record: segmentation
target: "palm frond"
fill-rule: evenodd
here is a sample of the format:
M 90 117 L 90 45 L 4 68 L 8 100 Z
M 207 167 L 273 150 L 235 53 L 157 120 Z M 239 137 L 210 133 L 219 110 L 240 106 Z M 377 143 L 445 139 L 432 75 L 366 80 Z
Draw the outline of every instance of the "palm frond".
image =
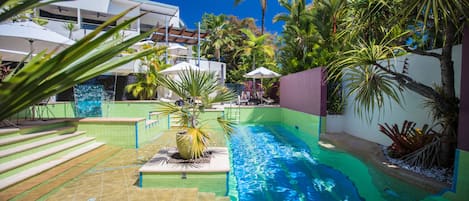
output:
M 105 22 L 95 30 L 74 44 L 53 57 L 53 51 L 49 53 L 43 51 L 34 57 L 20 70 L 3 81 L 0 86 L 0 120 L 7 118 L 50 96 L 61 92 L 77 84 L 143 56 L 153 53 L 156 49 L 151 49 L 126 56 L 110 61 L 109 60 L 119 54 L 133 44 L 138 41 L 148 36 L 152 31 L 136 36 L 116 45 L 107 45 L 106 41 L 126 26 L 136 20 L 140 15 L 122 23 L 115 27 L 100 35 L 101 31 L 121 18 L 134 8 L 130 8 Z

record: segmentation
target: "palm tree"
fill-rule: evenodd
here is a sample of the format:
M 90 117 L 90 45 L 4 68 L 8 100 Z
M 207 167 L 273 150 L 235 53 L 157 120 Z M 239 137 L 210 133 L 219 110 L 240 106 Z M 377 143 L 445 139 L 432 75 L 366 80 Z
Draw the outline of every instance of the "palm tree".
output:
M 219 85 L 216 76 L 212 73 L 205 72 L 197 70 L 184 71 L 178 74 L 181 81 L 176 81 L 170 77 L 166 76 L 159 76 L 158 79 L 161 85 L 180 97 L 183 102 L 179 106 L 172 103 L 159 102 L 159 111 L 165 114 L 173 114 L 179 117 L 181 132 L 178 132 L 177 139 L 177 145 L 181 157 L 185 159 L 198 158 L 204 155 L 204 152 L 209 144 L 209 132 L 199 117 L 204 111 L 208 107 L 215 103 L 231 101 L 235 98 L 235 94 L 224 86 Z M 233 123 L 224 119 L 221 116 L 216 119 L 226 134 L 231 134 Z
M 295 0 L 291 1 L 283 0 L 278 2 L 289 12 L 285 13 L 279 13 L 274 18 L 274 22 L 284 21 L 285 23 L 281 38 L 280 36 L 281 45 L 278 58 L 279 62 L 282 66 L 283 73 L 292 73 L 323 65 L 324 59 L 320 59 L 323 47 L 328 44 L 323 44 L 321 36 L 316 29 L 315 24 L 315 19 L 311 13 L 311 6 L 308 7 L 305 0 Z
M 202 45 L 202 49 L 205 54 L 209 52 L 213 52 L 214 54 L 213 56 L 220 62 L 222 54 L 221 50 L 225 48 L 231 48 L 233 44 L 233 39 L 235 35 L 230 34 L 228 28 L 229 24 L 226 23 L 226 16 L 222 15 L 216 16 L 212 14 L 204 14 L 203 19 L 202 28 L 208 30 L 209 30 L 209 35 L 205 38 L 207 39 Z
M 260 0 L 261 8 L 261 35 L 264 34 L 265 28 L 265 14 L 267 7 L 267 0 Z M 244 0 L 235 0 L 235 5 L 237 5 L 243 1 Z
M 268 35 L 264 34 L 260 36 L 256 36 L 251 30 L 247 29 L 241 29 L 241 32 L 245 34 L 246 38 L 244 42 L 244 45 L 241 50 L 245 55 L 245 56 L 253 58 L 252 59 L 252 70 L 254 70 L 256 65 L 256 54 L 258 57 L 265 56 L 269 58 L 273 58 L 274 54 L 274 48 L 272 45 L 268 44 Z
M 72 39 L 72 36 L 73 32 L 77 30 L 77 28 L 75 24 L 76 23 L 71 22 L 67 22 L 63 24 L 63 27 L 69 32 L 68 37 L 70 39 Z
M 404 88 L 415 92 L 431 102 L 434 118 L 442 123 L 443 127 L 442 134 L 442 159 L 448 159 L 442 162 L 443 165 L 451 165 L 451 154 L 454 153 L 454 143 L 456 139 L 459 107 L 458 99 L 455 95 L 454 80 L 454 71 L 452 57 L 452 47 L 460 41 L 462 34 L 462 30 L 469 17 L 469 2 L 457 0 L 421 0 L 399 1 L 389 3 L 382 1 L 367 1 L 355 1 L 364 2 L 363 7 L 369 11 L 358 10 L 354 13 L 367 17 L 361 20 L 349 20 L 349 27 L 357 27 L 351 35 L 349 42 L 352 49 L 343 53 L 343 56 L 331 65 L 331 69 L 338 70 L 345 68 L 354 68 L 358 66 L 370 66 L 378 71 L 367 71 L 370 72 L 385 72 L 380 74 L 373 73 L 368 75 L 377 76 L 393 81 L 394 89 Z M 406 61 L 403 65 L 403 72 L 396 71 L 392 64 L 379 61 L 392 58 L 399 54 L 403 54 L 408 52 L 435 58 L 440 61 L 441 77 L 441 86 L 434 87 L 426 85 L 412 78 L 407 72 L 409 65 Z M 402 42 L 409 38 L 409 35 L 418 31 L 425 33 L 432 32 L 436 37 L 432 40 L 427 40 L 426 43 L 433 43 L 433 47 L 442 47 L 441 53 L 427 52 L 424 46 L 409 47 Z M 376 95 L 384 92 L 388 97 L 396 97 L 399 92 L 395 90 L 383 90 L 378 86 L 372 86 L 360 85 L 375 91 L 371 93 L 364 94 L 366 98 L 356 100 L 361 104 L 370 104 L 383 101 L 382 97 Z M 413 29 L 409 29 L 409 25 L 418 25 Z M 362 27 L 374 27 L 372 30 Z M 351 16 L 355 19 L 360 19 L 356 16 Z M 397 101 L 401 99 L 390 98 Z

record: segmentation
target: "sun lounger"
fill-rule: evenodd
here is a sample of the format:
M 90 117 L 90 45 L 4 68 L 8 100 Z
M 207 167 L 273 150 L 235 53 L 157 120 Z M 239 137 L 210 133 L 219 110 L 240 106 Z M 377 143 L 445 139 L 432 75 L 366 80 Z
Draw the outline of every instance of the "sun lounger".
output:
M 274 100 L 270 98 L 263 98 L 263 102 L 267 104 L 271 104 L 274 103 Z
M 244 92 L 244 90 L 241 94 L 241 96 L 238 95 L 238 99 L 237 104 L 239 105 L 243 104 L 243 103 L 247 105 L 249 102 L 249 95 L 248 97 L 249 92 Z

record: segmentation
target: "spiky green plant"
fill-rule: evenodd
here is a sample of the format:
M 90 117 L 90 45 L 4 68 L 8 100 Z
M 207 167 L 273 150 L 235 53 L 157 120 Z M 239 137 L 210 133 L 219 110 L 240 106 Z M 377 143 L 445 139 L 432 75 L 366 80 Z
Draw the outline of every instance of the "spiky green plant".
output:
M 28 63 L 22 68 L 13 73 L 9 74 L 0 84 L 0 121 L 9 117 L 48 97 L 61 92 L 75 85 L 143 56 L 153 53 L 156 49 L 150 49 L 111 60 L 133 44 L 149 36 L 152 31 L 136 36 L 121 42 L 113 41 L 109 41 L 113 35 L 128 25 L 132 23 L 144 14 L 139 15 L 121 23 L 100 35 L 105 28 L 119 20 L 134 8 L 130 8 L 125 11 L 109 19 L 86 36 L 61 52 L 55 55 L 55 51 L 49 52 L 45 50 L 32 57 Z M 24 4 L 17 4 L 0 14 L 0 19 L 4 20 L 14 15 L 15 12 L 20 12 L 26 8 L 31 8 L 40 4 L 36 1 L 24 1 Z
M 157 49 L 157 51 L 153 54 L 148 55 L 140 58 L 141 64 L 140 68 L 146 67 L 146 71 L 142 73 L 136 74 L 137 82 L 130 84 L 125 87 L 126 91 L 132 93 L 133 96 L 141 100 L 149 100 L 154 98 L 156 94 L 158 85 L 157 76 L 158 78 L 158 72 L 164 69 L 171 65 L 165 63 L 162 57 L 163 53 L 166 51 L 166 47 L 162 47 Z M 153 45 L 145 44 L 142 49 L 144 50 L 148 49 L 152 49 Z
M 173 103 L 159 102 L 159 106 L 158 110 L 164 114 L 169 114 L 176 115 L 179 120 L 180 129 L 184 130 L 186 134 L 182 137 L 178 139 L 178 144 L 182 143 L 185 147 L 190 149 L 190 155 L 181 156 L 186 159 L 193 158 L 198 158 L 203 156 L 204 152 L 208 145 L 209 139 L 209 133 L 205 126 L 208 121 L 215 121 L 215 119 L 207 119 L 203 122 L 199 117 L 204 112 L 206 108 L 215 103 L 227 102 L 235 99 L 235 94 L 226 87 L 219 85 L 215 75 L 214 74 L 197 70 L 189 70 L 183 71 L 178 74 L 180 81 L 174 79 L 168 76 L 162 76 L 158 77 L 160 85 L 168 89 L 181 98 L 181 103 L 179 107 Z M 216 119 L 225 133 L 229 134 L 232 132 L 234 124 L 221 116 Z

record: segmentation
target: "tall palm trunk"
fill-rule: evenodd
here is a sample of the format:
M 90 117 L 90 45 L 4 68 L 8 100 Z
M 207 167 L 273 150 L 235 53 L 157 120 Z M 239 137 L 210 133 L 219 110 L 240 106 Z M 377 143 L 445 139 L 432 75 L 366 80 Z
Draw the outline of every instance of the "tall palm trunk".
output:
M 261 18 L 262 16 L 261 21 L 261 35 L 265 34 L 264 33 L 265 25 L 265 9 L 262 9 L 262 14 Z
M 263 35 L 265 30 L 265 15 L 267 4 L 267 0 L 261 0 L 260 4 L 261 3 L 262 12 L 261 17 L 261 35 Z
M 256 97 L 254 96 L 256 96 L 256 91 L 255 78 L 253 78 L 253 92 L 252 96 Z M 256 60 L 255 58 L 255 54 L 253 54 L 253 58 L 252 71 L 255 70 L 255 64 Z
M 447 108 L 441 108 L 441 111 L 448 113 L 441 118 L 445 118 L 446 124 L 443 132 L 443 136 L 441 140 L 441 149 L 440 156 L 442 165 L 446 166 L 450 166 L 452 162 L 452 158 L 454 157 L 455 146 L 458 122 L 458 115 L 452 115 L 453 112 L 459 113 L 458 99 L 455 95 L 454 78 L 454 64 L 452 60 L 452 50 L 455 38 L 455 34 L 456 30 L 454 24 L 450 22 L 447 25 L 444 35 L 444 44 L 442 49 L 442 53 L 440 58 L 441 76 L 442 89 L 444 94 L 443 95 L 446 101 L 449 101 L 448 105 L 452 106 L 452 110 Z

